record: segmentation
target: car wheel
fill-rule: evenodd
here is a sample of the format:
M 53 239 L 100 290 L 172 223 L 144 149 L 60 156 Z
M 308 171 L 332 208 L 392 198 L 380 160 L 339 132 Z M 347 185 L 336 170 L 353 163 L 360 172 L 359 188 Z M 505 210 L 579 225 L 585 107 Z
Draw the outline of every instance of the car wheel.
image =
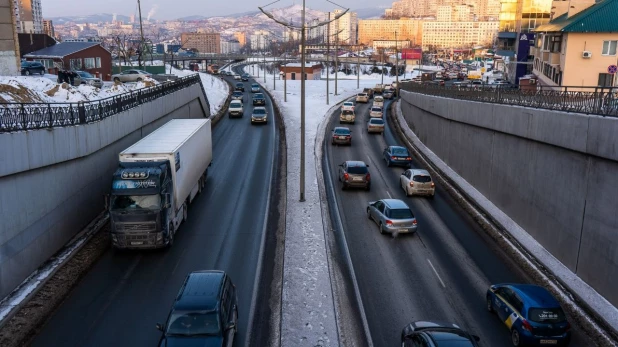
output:
M 387 163 L 387 167 L 391 167 L 392 164 L 391 163 L 390 159 L 386 159 Z
M 521 346 L 520 336 L 518 331 L 516 330 L 518 329 L 512 329 L 511 335 L 512 343 L 514 347 L 517 347 Z
M 142 78 L 137 78 L 136 80 L 137 82 L 141 82 L 142 80 Z
M 333 141 L 331 141 L 331 145 L 334 146 L 335 146 L 335 142 Z
M 430 199 L 434 199 L 435 195 L 435 193 L 431 194 L 429 197 Z
M 385 233 L 382 227 L 382 223 L 379 223 L 378 227 L 379 229 L 380 234 L 384 235 L 383 234 Z
M 370 210 L 368 207 L 366 210 L 368 219 L 371 220 L 372 220 L 371 213 L 370 214 Z
M 31 72 L 29 70 L 25 70 L 25 75 L 31 75 Z
M 188 217 L 188 204 L 185 202 L 183 205 L 183 218 L 182 222 L 185 223 L 187 221 Z
M 494 311 L 492 304 L 492 301 L 490 296 L 488 294 L 486 297 L 486 307 L 488 311 L 489 312 L 493 313 Z
M 173 246 L 174 240 L 174 230 L 173 225 L 171 222 L 169 225 L 168 233 L 168 238 L 167 247 L 171 248 Z
M 117 77 L 115 77 L 114 80 L 114 82 L 120 82 L 120 79 Z
M 370 191 L 371 185 L 369 184 L 367 184 L 365 188 L 366 191 Z
M 43 70 L 41 70 L 40 74 L 41 76 L 45 75 L 45 71 Z
M 342 190 L 346 190 L 347 188 L 345 182 L 342 184 Z

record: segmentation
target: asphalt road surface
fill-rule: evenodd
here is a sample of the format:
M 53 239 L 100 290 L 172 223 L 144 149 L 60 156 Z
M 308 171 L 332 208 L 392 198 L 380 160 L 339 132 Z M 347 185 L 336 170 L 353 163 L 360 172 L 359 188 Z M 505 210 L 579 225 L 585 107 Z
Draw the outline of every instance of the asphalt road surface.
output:
M 338 113 L 332 115 L 326 136 L 326 154 L 336 199 L 367 318 L 374 346 L 399 346 L 402 327 L 413 321 L 424 320 L 452 322 L 480 337 L 482 346 L 497 347 L 510 345 L 510 333 L 499 319 L 485 309 L 485 294 L 489 284 L 508 282 L 529 282 L 525 275 L 497 247 L 484 232 L 457 204 L 443 188 L 438 185 L 434 200 L 423 197 L 406 197 L 399 184 L 399 177 L 405 168 L 387 167 L 382 157 L 382 150 L 389 145 L 402 144 L 388 124 L 384 135 L 365 133 L 371 99 L 367 105 L 356 104 L 357 123 L 347 125 L 352 131 L 352 146 L 331 146 L 330 139 L 332 127 L 339 126 Z M 377 225 L 366 217 L 367 202 L 390 197 L 406 201 L 419 221 L 417 235 L 400 235 L 396 238 L 379 233 Z M 371 191 L 351 190 L 342 191 L 337 176 L 338 165 L 347 160 L 360 160 L 368 163 L 372 182 Z M 592 346 L 588 339 L 575 329 L 572 346 Z M 419 168 L 418 161 L 413 161 L 413 168 Z M 389 111 L 389 100 L 384 110 Z
M 244 346 L 249 333 L 249 314 L 253 293 L 264 222 L 267 215 L 266 204 L 275 152 L 273 137 L 277 136 L 271 101 L 266 93 L 269 122 L 265 125 L 250 125 L 251 110 L 250 81 L 245 83 L 245 112 L 243 117 L 230 119 L 225 115 L 213 130 L 213 163 L 209 170 L 206 187 L 190 207 L 187 222 L 181 226 L 171 249 L 155 251 L 115 252 L 110 249 L 102 256 L 33 340 L 33 346 L 58 347 L 77 346 L 156 346 L 161 334 L 155 327 L 156 322 L 164 323 L 182 282 L 189 272 L 204 269 L 226 270 L 237 287 L 239 303 L 239 328 L 234 346 Z

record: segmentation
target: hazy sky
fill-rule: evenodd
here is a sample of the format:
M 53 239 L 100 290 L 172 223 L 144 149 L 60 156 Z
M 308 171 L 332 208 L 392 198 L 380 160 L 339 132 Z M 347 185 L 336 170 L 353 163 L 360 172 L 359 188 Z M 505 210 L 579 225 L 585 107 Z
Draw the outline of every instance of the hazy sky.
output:
M 141 0 L 142 14 L 143 19 L 153 8 L 158 7 L 153 15 L 154 19 L 173 19 L 192 15 L 217 16 L 258 10 L 257 7 L 266 5 L 274 0 L 153 0 Z M 137 14 L 137 0 L 41 0 L 44 18 L 51 17 L 95 14 L 100 13 L 115 13 L 125 15 Z M 382 6 L 390 6 L 393 0 L 336 0 L 335 3 L 353 10 L 362 8 Z M 306 7 L 318 10 L 331 10 L 337 7 L 324 0 L 306 0 Z M 302 5 L 302 1 L 282 0 L 266 8 L 276 8 L 287 7 L 295 3 Z

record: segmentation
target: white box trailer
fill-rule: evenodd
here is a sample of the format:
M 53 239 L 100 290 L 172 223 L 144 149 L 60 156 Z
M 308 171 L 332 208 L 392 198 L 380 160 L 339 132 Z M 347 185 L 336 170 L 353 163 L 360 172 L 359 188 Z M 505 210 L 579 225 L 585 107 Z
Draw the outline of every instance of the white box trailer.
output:
M 204 187 L 208 169 L 212 160 L 212 138 L 211 121 L 207 119 L 176 119 L 170 121 L 119 154 L 119 167 L 114 174 L 111 198 L 109 202 L 109 208 L 111 219 L 112 244 L 118 248 L 157 248 L 172 244 L 175 233 L 182 221 L 187 220 L 188 206 Z

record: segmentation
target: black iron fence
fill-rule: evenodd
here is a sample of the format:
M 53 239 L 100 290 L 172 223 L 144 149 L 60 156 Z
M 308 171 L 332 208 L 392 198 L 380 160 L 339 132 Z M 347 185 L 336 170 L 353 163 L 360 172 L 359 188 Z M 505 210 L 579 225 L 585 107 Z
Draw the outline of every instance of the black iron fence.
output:
M 0 133 L 6 132 L 37 129 L 84 124 L 101 120 L 105 118 L 133 108 L 161 97 L 199 83 L 204 93 L 204 98 L 207 100 L 201 80 L 198 74 L 194 74 L 172 81 L 166 82 L 150 87 L 137 90 L 98 100 L 73 103 L 0 103 Z
M 618 117 L 618 88 L 604 87 L 565 87 L 530 89 L 509 88 L 500 86 L 477 86 L 473 85 L 465 86 L 444 86 L 429 84 L 420 84 L 410 82 L 401 84 L 401 90 L 428 95 L 465 100 L 544 109 L 597 115 Z

